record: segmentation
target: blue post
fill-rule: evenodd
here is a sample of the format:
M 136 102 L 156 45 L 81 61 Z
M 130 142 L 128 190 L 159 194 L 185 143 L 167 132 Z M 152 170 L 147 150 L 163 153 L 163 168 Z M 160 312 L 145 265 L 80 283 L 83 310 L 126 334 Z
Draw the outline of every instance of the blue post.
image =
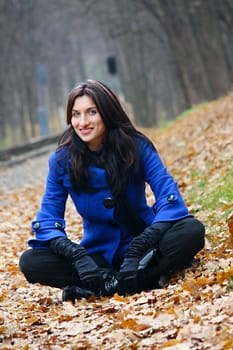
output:
M 45 101 L 45 90 L 47 81 L 46 72 L 45 66 L 41 64 L 37 64 L 36 69 L 36 78 L 38 89 L 38 99 L 37 116 L 40 128 L 40 134 L 41 136 L 45 136 L 50 134 L 49 122 L 48 118 L 48 114 Z

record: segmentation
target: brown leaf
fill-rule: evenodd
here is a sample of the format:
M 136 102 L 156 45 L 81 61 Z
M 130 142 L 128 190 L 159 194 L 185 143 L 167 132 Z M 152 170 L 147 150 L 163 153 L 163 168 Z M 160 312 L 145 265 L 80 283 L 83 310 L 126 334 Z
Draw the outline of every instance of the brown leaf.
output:
M 233 212 L 229 217 L 227 221 L 228 226 L 229 230 L 229 231 L 231 234 L 233 236 Z M 233 238 L 232 236 L 232 240 Z

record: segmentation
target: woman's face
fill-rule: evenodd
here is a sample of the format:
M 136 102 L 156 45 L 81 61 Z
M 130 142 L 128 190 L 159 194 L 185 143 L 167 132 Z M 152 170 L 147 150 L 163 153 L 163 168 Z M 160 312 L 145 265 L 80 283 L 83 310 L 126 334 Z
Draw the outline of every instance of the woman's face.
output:
M 102 118 L 98 111 L 96 106 L 92 99 L 88 95 L 84 95 L 80 97 L 77 97 L 74 103 L 72 110 L 72 114 L 71 123 L 76 133 L 80 138 L 84 142 L 86 142 L 90 150 L 98 151 L 102 148 L 105 137 L 107 132 L 107 128 L 103 122 Z

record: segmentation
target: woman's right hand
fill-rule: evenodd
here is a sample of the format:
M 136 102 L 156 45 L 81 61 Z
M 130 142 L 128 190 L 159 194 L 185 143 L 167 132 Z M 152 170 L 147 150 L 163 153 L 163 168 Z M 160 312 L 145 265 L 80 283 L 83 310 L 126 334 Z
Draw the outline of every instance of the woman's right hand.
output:
M 79 276 L 82 287 L 94 292 L 97 295 L 101 295 L 104 290 L 104 279 L 100 269 L 94 260 L 88 254 L 88 253 L 84 247 L 77 244 L 65 237 L 58 237 L 51 240 L 48 244 L 50 249 L 56 254 L 64 256 L 73 266 L 76 271 L 78 276 Z

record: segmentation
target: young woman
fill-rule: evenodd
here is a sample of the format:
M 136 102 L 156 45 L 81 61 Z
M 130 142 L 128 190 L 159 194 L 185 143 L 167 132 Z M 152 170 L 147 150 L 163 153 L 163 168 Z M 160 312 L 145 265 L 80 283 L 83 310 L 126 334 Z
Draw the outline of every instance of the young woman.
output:
M 164 166 L 154 146 L 147 137 L 135 129 L 116 96 L 109 88 L 99 81 L 88 80 L 71 90 L 67 105 L 67 121 L 68 127 L 61 139 L 58 149 L 50 156 L 46 188 L 36 220 L 32 222 L 32 230 L 35 234 L 35 239 L 28 240 L 31 249 L 25 250 L 20 259 L 20 267 L 28 282 L 63 288 L 63 300 L 75 300 L 92 295 L 101 296 L 112 295 L 116 292 L 125 295 L 163 286 L 174 270 L 188 266 L 196 254 L 204 245 L 204 225 L 189 213 L 178 189 L 177 184 Z M 81 216 L 83 224 L 83 236 L 80 242 L 74 242 L 69 239 L 65 230 L 64 212 L 68 194 L 72 199 L 78 212 Z M 146 182 L 151 186 L 156 202 L 151 206 L 147 204 L 145 192 Z

